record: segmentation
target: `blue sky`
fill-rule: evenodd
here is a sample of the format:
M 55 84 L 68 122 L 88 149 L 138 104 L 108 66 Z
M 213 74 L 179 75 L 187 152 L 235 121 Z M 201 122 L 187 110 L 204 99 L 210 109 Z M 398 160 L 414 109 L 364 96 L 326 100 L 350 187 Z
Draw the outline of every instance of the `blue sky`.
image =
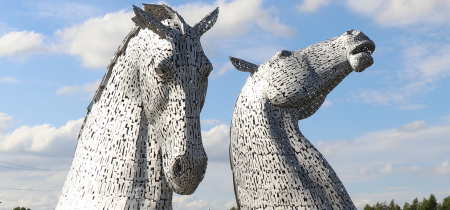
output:
M 201 116 L 204 143 L 209 159 L 206 177 L 194 194 L 189 196 L 174 196 L 174 209 L 223 209 L 233 207 L 234 197 L 228 159 L 229 124 L 235 101 L 248 76 L 232 67 L 227 58 L 233 56 L 258 64 L 263 63 L 281 50 L 297 50 L 341 34 L 350 29 L 361 30 L 375 42 L 377 47 L 373 55 L 375 63 L 362 73 L 352 73 L 331 92 L 323 106 L 313 116 L 299 122 L 300 130 L 325 156 L 342 180 L 355 204 L 360 210 L 367 203 L 395 199 L 401 206 L 416 197 L 420 199 L 434 193 L 440 203 L 450 192 L 450 50 L 450 0 L 302 0 L 294 1 L 254 0 L 180 1 L 171 0 L 164 3 L 174 7 L 191 26 L 216 7 L 220 8 L 219 19 L 215 26 L 203 36 L 201 42 L 208 57 L 215 67 L 210 77 L 207 97 Z M 123 1 L 0 1 L 0 203 L 0 209 L 11 209 L 17 206 L 27 206 L 33 209 L 54 209 L 68 171 L 57 171 L 69 168 L 76 142 L 76 136 L 94 92 L 105 72 L 110 59 L 132 26 L 132 5 L 157 2 Z M 14 169 L 23 166 L 52 170 L 43 171 Z

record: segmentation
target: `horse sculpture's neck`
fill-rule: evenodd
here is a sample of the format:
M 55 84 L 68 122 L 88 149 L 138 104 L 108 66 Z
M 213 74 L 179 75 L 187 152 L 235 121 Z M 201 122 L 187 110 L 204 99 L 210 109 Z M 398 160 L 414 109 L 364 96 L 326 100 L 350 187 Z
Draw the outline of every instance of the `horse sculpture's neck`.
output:
M 107 85 L 96 93 L 100 95 L 86 118 L 80 133 L 75 155 L 68 177 L 56 209 L 139 209 L 143 207 L 151 207 L 151 209 L 171 209 L 172 192 L 164 176 L 162 165 L 162 160 L 159 146 L 156 141 L 155 128 L 149 124 L 142 108 L 142 101 L 139 95 L 139 74 L 137 66 L 140 62 L 136 56 L 142 54 L 139 43 L 148 41 L 148 37 L 141 37 L 135 27 L 119 49 L 102 83 Z
M 237 203 L 243 209 L 275 208 L 282 209 L 292 209 L 292 207 L 303 207 L 309 209 L 355 209 L 354 205 L 331 167 L 317 150 L 301 133 L 298 127 L 299 111 L 294 108 L 279 108 L 270 103 L 265 92 L 266 82 L 262 72 L 255 72 L 247 81 L 237 100 L 231 124 L 231 140 L 230 151 Z
M 233 116 L 233 120 L 232 122 L 234 125 L 234 120 L 238 120 L 248 127 L 242 129 L 252 132 L 252 138 L 260 139 L 265 137 L 269 134 L 279 136 L 279 138 L 286 138 L 286 136 L 281 136 L 280 129 L 293 126 L 297 128 L 298 116 L 298 111 L 295 109 L 280 108 L 273 106 L 264 94 L 266 85 L 260 83 L 267 83 L 257 71 L 253 76 L 248 78 L 246 84 L 237 99 L 235 112 L 236 116 Z M 300 132 L 296 129 L 300 135 Z M 241 123 L 235 122 L 237 124 Z

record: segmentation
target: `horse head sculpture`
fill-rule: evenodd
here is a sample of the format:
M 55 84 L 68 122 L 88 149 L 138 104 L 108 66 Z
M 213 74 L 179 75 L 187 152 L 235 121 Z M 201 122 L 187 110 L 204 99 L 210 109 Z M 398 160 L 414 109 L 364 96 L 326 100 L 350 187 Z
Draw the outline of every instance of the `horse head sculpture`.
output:
M 264 77 L 268 80 L 267 96 L 274 106 L 297 108 L 300 112 L 300 116 L 299 120 L 306 118 L 314 114 L 323 103 L 328 93 L 342 81 L 351 71 L 360 72 L 373 64 L 373 59 L 371 55 L 375 49 L 375 44 L 362 32 L 353 30 L 349 30 L 342 35 L 310 46 L 306 48 L 292 52 L 284 50 L 279 52 L 268 61 L 259 66 L 242 60 L 237 58 L 230 57 L 230 60 L 237 70 L 253 73 L 257 71 L 264 71 Z
M 151 30 L 147 34 L 154 41 L 147 46 L 143 53 L 153 54 L 153 60 L 144 55 L 138 61 L 140 69 L 139 74 L 142 101 L 145 113 L 150 124 L 155 124 L 157 141 L 162 150 L 165 176 L 173 191 L 179 194 L 192 194 L 204 176 L 207 162 L 207 157 L 202 144 L 200 125 L 200 113 L 204 103 L 208 82 L 208 76 L 213 67 L 203 51 L 200 42 L 200 38 L 212 25 L 217 19 L 218 9 L 191 28 L 178 14 L 168 6 L 162 5 L 166 12 L 165 25 L 151 15 L 152 9 L 147 12 L 134 6 L 136 17 L 135 22 Z
M 350 30 L 339 36 L 296 51 L 281 51 L 265 63 L 258 65 L 230 56 L 230 60 L 237 70 L 251 73 L 237 99 L 230 128 L 230 160 L 233 176 L 236 198 L 239 208 L 248 209 L 292 209 L 296 207 L 300 209 L 356 209 L 347 192 L 332 168 L 320 153 L 301 133 L 298 126 L 298 121 L 314 114 L 324 102 L 327 95 L 349 74 L 353 71 L 360 72 L 373 64 L 372 53 L 375 49 L 375 43 L 360 31 Z
M 202 143 L 200 123 L 200 115 L 205 99 L 209 75 L 212 69 L 212 65 L 204 53 L 199 38 L 214 25 L 218 16 L 218 8 L 207 15 L 194 26 L 189 26 L 177 12 L 167 5 L 144 4 L 143 9 L 133 6 L 135 15 L 132 19 L 136 25 L 127 36 L 113 58 L 88 110 L 88 114 L 80 131 L 73 162 L 56 209 L 171 209 L 172 191 L 183 195 L 192 194 L 204 177 L 207 164 L 207 157 Z

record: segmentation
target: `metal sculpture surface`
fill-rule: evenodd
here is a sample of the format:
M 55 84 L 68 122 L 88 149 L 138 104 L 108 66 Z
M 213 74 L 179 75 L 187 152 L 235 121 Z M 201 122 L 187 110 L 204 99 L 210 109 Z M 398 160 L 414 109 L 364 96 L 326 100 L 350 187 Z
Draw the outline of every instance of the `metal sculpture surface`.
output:
M 371 55 L 375 48 L 375 44 L 360 31 L 351 30 L 342 35 L 297 51 L 281 51 L 268 61 L 259 66 L 236 58 L 230 57 L 231 62 L 238 70 L 251 73 L 238 97 L 232 117 L 230 137 L 230 161 L 232 170 L 236 200 L 240 209 L 310 209 L 329 210 L 356 209 L 344 187 L 332 168 L 321 154 L 301 133 L 298 126 L 298 121 L 308 117 L 317 111 L 324 101 L 328 93 L 332 90 L 352 71 L 360 72 L 374 63 Z
M 205 100 L 208 78 L 213 66 L 203 52 L 200 42 L 200 37 L 215 24 L 218 16 L 218 8 L 199 21 L 194 27 L 190 27 L 176 11 L 164 4 L 158 5 L 144 4 L 144 10 L 134 6 L 135 17 L 131 18 L 136 24 L 120 46 L 113 58 L 88 110 L 89 110 L 79 134 L 73 162 L 56 209 L 62 210 L 87 209 L 172 209 L 172 192 L 184 195 L 193 193 L 204 177 L 207 164 L 207 158 L 202 143 L 199 115 Z

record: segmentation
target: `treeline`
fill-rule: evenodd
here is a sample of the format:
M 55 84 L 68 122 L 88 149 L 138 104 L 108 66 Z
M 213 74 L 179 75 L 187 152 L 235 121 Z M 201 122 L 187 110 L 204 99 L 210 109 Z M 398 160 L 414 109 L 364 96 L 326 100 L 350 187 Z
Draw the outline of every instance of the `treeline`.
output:
M 364 208 L 364 210 L 450 210 L 450 196 L 444 198 L 442 202 L 438 203 L 434 195 L 432 193 L 427 200 L 425 197 L 420 203 L 417 198 L 414 199 L 410 205 L 407 201 L 403 206 L 403 208 L 402 208 L 392 199 L 390 203 L 388 205 L 386 201 L 384 202 L 378 202 L 375 204 L 371 205 L 367 204 Z
M 31 210 L 29 208 L 23 207 L 17 207 L 12 210 Z

